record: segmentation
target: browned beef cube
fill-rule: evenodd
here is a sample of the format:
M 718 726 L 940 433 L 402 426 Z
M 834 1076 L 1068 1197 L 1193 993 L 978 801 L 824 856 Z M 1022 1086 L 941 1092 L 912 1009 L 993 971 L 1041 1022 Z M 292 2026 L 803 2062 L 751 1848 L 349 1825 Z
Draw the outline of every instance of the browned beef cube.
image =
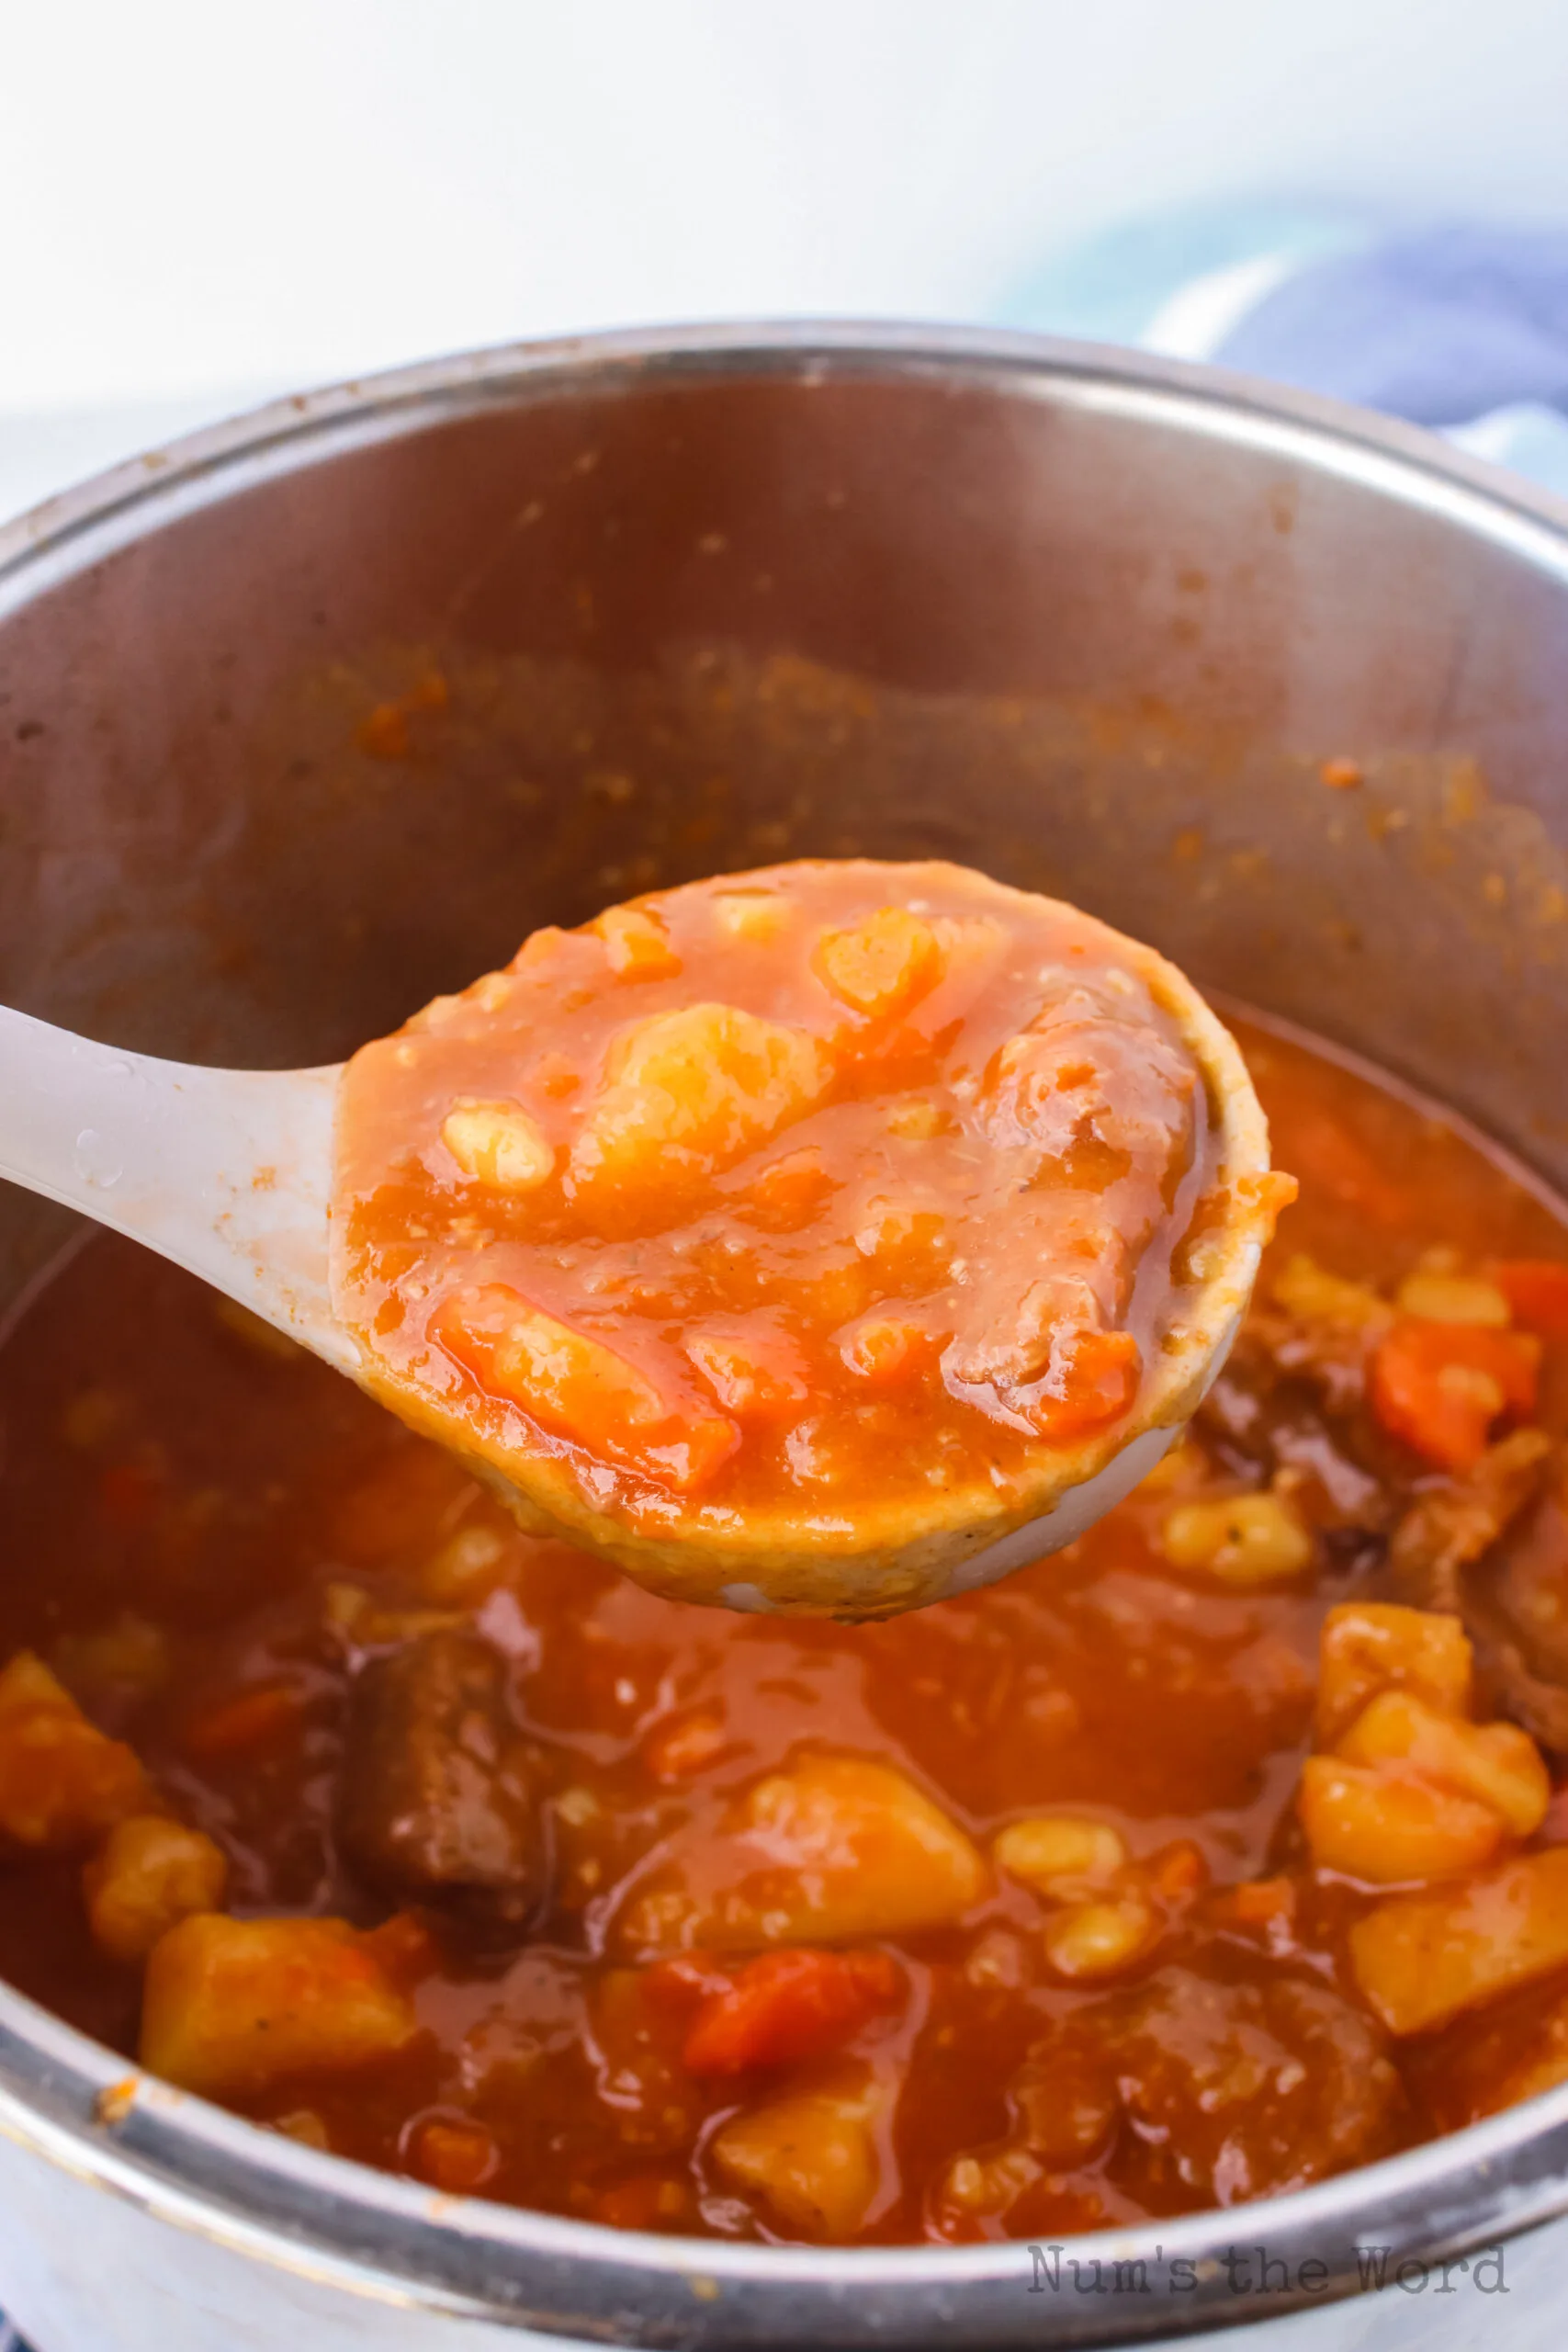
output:
M 485 1927 L 521 1927 L 539 1905 L 547 1873 L 545 1830 L 522 1739 L 510 1712 L 504 1660 L 488 1642 L 468 1631 L 432 1631 L 365 1665 L 354 1684 L 338 1797 L 337 1838 L 344 1860 L 371 1884 L 403 1900 L 444 1905 Z

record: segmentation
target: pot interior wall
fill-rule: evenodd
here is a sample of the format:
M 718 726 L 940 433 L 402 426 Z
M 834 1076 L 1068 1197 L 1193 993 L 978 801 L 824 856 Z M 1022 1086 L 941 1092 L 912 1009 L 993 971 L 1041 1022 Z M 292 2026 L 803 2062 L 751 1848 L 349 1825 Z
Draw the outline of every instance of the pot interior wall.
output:
M 630 368 L 522 377 L 462 413 L 314 438 L 184 513 L 148 502 L 145 532 L 13 612 L 0 628 L 0 996 L 118 1043 L 195 1058 L 277 1064 L 330 1058 L 510 953 L 538 922 L 581 920 L 609 898 L 714 870 L 804 854 L 949 855 L 1073 899 L 1166 949 L 1202 981 L 1349 1044 L 1466 1111 L 1559 1183 L 1568 1184 L 1561 1042 L 1568 1029 L 1568 612 L 1562 578 L 1455 522 L 1438 500 L 1374 491 L 1310 444 L 1194 432 L 1188 402 L 1097 403 L 1050 375 L 776 356 L 762 366 Z M 53 1212 L 0 1193 L 0 1295 L 13 1292 L 59 1233 Z M 1337 789 L 1322 766 L 1349 760 L 1362 780 Z

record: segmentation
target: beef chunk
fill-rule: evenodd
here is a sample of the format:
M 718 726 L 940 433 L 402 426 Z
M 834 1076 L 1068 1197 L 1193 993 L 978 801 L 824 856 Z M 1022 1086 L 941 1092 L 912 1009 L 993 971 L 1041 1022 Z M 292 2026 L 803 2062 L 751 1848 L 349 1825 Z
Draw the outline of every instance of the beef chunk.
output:
M 442 1905 L 487 1928 L 519 1928 L 539 1906 L 548 1869 L 544 1827 L 525 1748 L 511 1714 L 504 1661 L 490 1644 L 469 1631 L 443 1629 L 427 1633 L 366 1664 L 355 1681 L 338 1795 L 336 1836 L 343 1859 L 373 1887 L 402 1900 Z
M 1538 1465 L 1542 1492 L 1511 1497 L 1515 1507 L 1494 1531 L 1494 1546 L 1468 1570 L 1459 1599 L 1467 1630 L 1475 1643 L 1481 1673 L 1496 1705 L 1559 1757 L 1568 1755 L 1568 1464 L 1561 1454 Z M 1522 1430 L 1490 1452 L 1495 1455 L 1540 1433 Z
M 1377 1557 L 1392 1512 L 1375 1465 L 1362 1459 L 1358 1443 L 1359 1385 L 1341 1358 L 1313 1348 L 1317 1336 L 1281 1317 L 1259 1310 L 1249 1318 L 1198 1415 L 1197 1427 L 1224 1467 L 1240 1476 L 1273 1478 L 1283 1472 L 1303 1480 L 1315 1495 L 1314 1516 L 1325 1531 L 1345 1538 L 1346 1565 L 1359 1564 L 1361 1551 Z
M 1403 2091 L 1378 2029 L 1331 1989 L 1312 1980 L 1239 1970 L 1235 1983 L 1219 1982 L 1171 1964 L 1138 1985 L 1078 2010 L 1054 2041 L 1039 2046 L 1026 2069 L 1034 2107 L 1046 2104 L 1058 2079 L 1080 2100 L 1085 2060 L 1093 2061 L 1118 2088 L 1124 2113 L 1161 2200 L 1184 2193 L 1206 2203 L 1230 2205 L 1297 2188 L 1389 2152 L 1404 2136 Z M 1027 2121 L 1031 2103 L 1018 2102 Z

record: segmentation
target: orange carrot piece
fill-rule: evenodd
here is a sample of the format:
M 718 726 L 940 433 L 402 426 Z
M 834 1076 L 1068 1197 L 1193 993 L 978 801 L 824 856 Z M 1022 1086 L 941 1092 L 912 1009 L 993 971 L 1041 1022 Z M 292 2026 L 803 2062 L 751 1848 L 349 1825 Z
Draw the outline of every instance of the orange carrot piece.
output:
M 215 1759 L 269 1745 L 299 1728 L 301 1711 L 300 1694 L 285 1684 L 271 1684 L 241 1692 L 186 1719 L 181 1743 L 187 1755 Z
M 1530 1335 L 1481 1326 L 1439 1323 L 1406 1317 L 1396 1321 L 1376 1346 L 1371 1365 L 1370 1395 L 1373 1411 L 1384 1429 L 1437 1466 L 1461 1473 L 1473 1467 L 1484 1451 L 1493 1426 L 1504 1413 L 1529 1414 L 1536 1401 L 1540 1342 Z
M 1489 1277 L 1504 1294 L 1517 1320 L 1540 1335 L 1553 1340 L 1568 1340 L 1568 1263 L 1540 1259 L 1496 1261 L 1487 1270 Z
M 610 1460 L 624 1462 L 684 1493 L 706 1484 L 740 1441 L 737 1424 L 677 1394 L 665 1394 L 629 1357 L 605 1341 L 566 1324 L 505 1284 L 490 1283 L 459 1290 L 445 1300 L 431 1321 L 431 1335 L 488 1392 L 514 1403 L 542 1425 Z
M 685 2041 L 682 2055 L 687 2069 L 696 2075 L 727 2074 L 816 2056 L 843 2045 L 872 2017 L 897 2005 L 902 1988 L 899 1973 L 888 1956 L 874 1950 L 844 1952 L 798 1948 L 761 1955 L 740 1970 L 728 1988 L 705 2000 Z
M 1053 1371 L 1022 1407 L 1037 1431 L 1051 1443 L 1068 1443 L 1115 1419 L 1131 1407 L 1136 1394 L 1141 1365 L 1138 1345 L 1130 1332 L 1085 1330 L 1070 1341 L 1063 1372 Z

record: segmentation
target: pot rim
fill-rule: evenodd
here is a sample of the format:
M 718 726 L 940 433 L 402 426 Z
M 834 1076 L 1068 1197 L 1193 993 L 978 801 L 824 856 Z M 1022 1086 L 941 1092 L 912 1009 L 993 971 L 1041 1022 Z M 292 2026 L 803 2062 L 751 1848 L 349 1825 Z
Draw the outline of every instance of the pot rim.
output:
M 1069 2256 L 1084 2266 L 1147 2260 L 1167 2292 L 1059 2295 L 1045 2303 L 1029 2244 L 815 2249 L 658 2236 L 432 2192 L 407 2180 L 316 2152 L 146 2076 L 7 1985 L 0 1984 L 0 2132 L 82 2179 L 209 2239 L 377 2302 L 481 2317 L 597 2341 L 775 2345 L 1050 2340 L 1089 2346 L 1240 2322 L 1359 2291 L 1358 2248 L 1386 2248 L 1389 2260 L 1454 2258 L 1568 2212 L 1568 2084 L 1461 2132 L 1276 2199 L 1073 2238 Z M 567 391 L 630 394 L 642 383 L 753 376 L 813 384 L 862 377 L 924 377 L 1134 419 L 1268 453 L 1433 514 L 1568 584 L 1568 503 L 1405 424 L 1211 367 L 1029 334 L 918 324 L 789 322 L 646 329 L 512 345 L 428 361 L 270 403 L 115 467 L 0 527 L 0 620 L 93 564 L 193 510 L 333 457 L 480 410 Z M 1238 2290 L 1224 2271 L 1227 2249 L 1265 2246 L 1296 2276 L 1303 2261 L 1325 2267 L 1321 2283 L 1295 2292 Z M 1192 2265 L 1193 2283 L 1169 2284 L 1174 2264 Z

